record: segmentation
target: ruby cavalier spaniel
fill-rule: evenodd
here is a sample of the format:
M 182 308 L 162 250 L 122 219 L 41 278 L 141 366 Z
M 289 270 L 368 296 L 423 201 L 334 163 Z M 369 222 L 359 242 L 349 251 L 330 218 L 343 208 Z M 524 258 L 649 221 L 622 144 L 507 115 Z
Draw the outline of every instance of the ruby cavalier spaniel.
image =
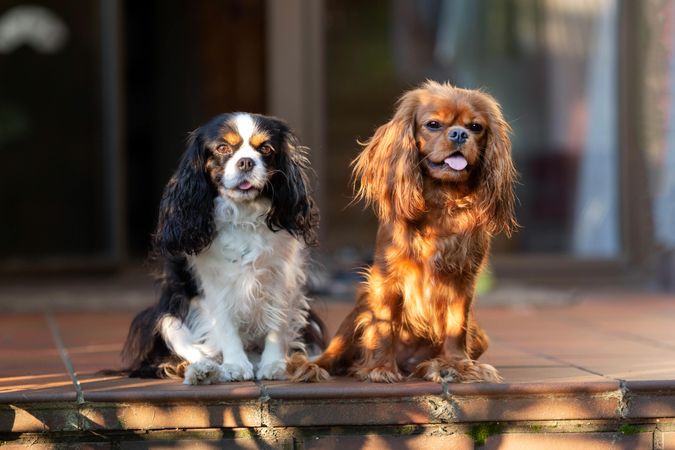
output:
M 333 375 L 349 374 L 371 382 L 398 382 L 408 375 L 438 382 L 499 382 L 501 378 L 493 366 L 475 361 L 487 349 L 489 340 L 475 320 L 472 307 L 478 277 L 488 258 L 492 235 L 502 232 L 509 236 L 517 226 L 514 214 L 514 185 L 517 175 L 511 157 L 510 129 L 496 100 L 484 92 L 428 81 L 401 96 L 392 119 L 377 129 L 353 164 L 357 198 L 373 206 L 379 220 L 373 266 L 367 269 L 365 282 L 359 293 L 355 307 L 345 319 L 323 354 L 311 361 L 297 354 L 289 364 L 289 373 L 294 381 L 321 381 Z

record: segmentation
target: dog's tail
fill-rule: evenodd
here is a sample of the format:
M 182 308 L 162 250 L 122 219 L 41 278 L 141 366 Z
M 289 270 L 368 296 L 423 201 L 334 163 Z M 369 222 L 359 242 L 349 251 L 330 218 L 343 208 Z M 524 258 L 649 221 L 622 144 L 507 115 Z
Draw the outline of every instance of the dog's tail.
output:
M 96 372 L 95 371 L 95 375 L 100 376 L 129 376 L 130 371 L 126 369 L 102 369 Z
M 132 378 L 170 378 L 183 380 L 187 362 L 183 360 L 178 361 L 164 362 L 158 364 L 146 363 L 133 368 L 117 369 L 103 369 L 96 372 L 97 376 L 122 376 Z
M 130 324 L 129 329 L 121 354 L 122 364 L 123 368 L 119 369 L 102 369 L 95 373 L 99 376 L 122 376 L 142 378 L 157 378 L 161 376 L 157 368 L 148 363 L 148 357 L 152 352 L 151 344 L 153 343 L 154 325 L 156 317 L 156 311 L 154 307 L 149 307 L 137 315 Z
M 127 376 L 133 378 L 182 378 L 185 367 L 182 360 L 178 359 L 169 349 L 161 336 L 157 333 L 156 326 L 160 313 L 156 307 L 149 307 L 138 314 L 131 322 L 126 340 L 121 354 L 123 369 L 106 369 L 98 371 L 97 374 L 103 376 Z

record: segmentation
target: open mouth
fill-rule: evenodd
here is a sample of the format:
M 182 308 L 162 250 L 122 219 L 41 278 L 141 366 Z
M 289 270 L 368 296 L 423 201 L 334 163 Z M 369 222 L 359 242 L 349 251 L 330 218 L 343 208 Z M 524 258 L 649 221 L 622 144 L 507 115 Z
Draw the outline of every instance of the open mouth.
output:
M 429 167 L 435 169 L 446 170 L 450 169 L 459 172 L 465 170 L 468 165 L 466 158 L 459 152 L 455 152 L 441 162 L 437 163 L 427 159 Z
M 253 198 L 257 196 L 260 191 L 260 188 L 248 180 L 243 180 L 237 184 L 232 187 L 227 188 L 228 195 L 234 198 Z
M 252 180 L 239 178 L 239 180 L 234 180 L 233 184 L 229 186 L 226 184 L 223 185 L 224 190 L 223 194 L 236 201 L 252 201 L 258 198 L 263 190 L 264 182 L 261 182 L 255 179 Z
M 250 181 L 246 180 L 244 181 L 242 181 L 237 187 L 237 189 L 243 191 L 247 191 L 254 188 L 253 184 Z

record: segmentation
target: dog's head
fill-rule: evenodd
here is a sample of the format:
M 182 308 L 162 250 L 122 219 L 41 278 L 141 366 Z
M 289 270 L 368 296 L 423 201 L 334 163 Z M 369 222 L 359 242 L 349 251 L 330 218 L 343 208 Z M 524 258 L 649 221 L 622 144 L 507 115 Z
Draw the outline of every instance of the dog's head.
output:
M 158 227 L 154 237 L 154 248 L 157 253 L 164 255 L 196 254 L 210 244 L 215 234 L 214 202 L 218 197 L 238 204 L 267 201 L 270 205 L 266 218 L 267 225 L 272 231 L 285 230 L 310 245 L 315 244 L 318 214 L 309 193 L 308 171 L 309 163 L 297 138 L 285 123 L 275 118 L 247 113 L 233 113 L 218 116 L 191 133 L 186 150 L 175 173 L 166 186 L 160 206 Z
M 517 175 L 511 159 L 510 129 L 503 117 L 498 103 L 490 96 L 480 91 L 456 88 L 450 85 L 429 81 L 418 88 L 407 92 L 399 99 L 394 117 L 378 129 L 354 162 L 354 174 L 359 183 L 357 197 L 375 205 L 378 214 L 382 220 L 414 220 L 427 210 L 425 195 L 444 195 L 444 191 L 453 188 L 469 194 L 491 232 L 504 231 L 508 233 L 517 225 L 513 215 L 514 199 L 513 185 Z M 433 189 L 439 192 L 425 192 L 424 189 Z M 425 183 L 425 178 L 434 181 Z

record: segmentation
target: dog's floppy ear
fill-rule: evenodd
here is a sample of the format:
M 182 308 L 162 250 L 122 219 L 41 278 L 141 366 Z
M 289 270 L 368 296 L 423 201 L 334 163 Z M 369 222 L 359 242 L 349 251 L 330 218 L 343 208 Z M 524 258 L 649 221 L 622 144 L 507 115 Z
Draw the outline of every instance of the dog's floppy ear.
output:
M 206 150 L 199 128 L 189 135 L 188 146 L 179 164 L 177 171 L 171 178 L 166 186 L 161 200 L 158 223 L 153 242 L 154 252 L 161 256 L 173 256 L 185 254 L 196 254 L 209 245 L 213 238 L 215 228 L 213 214 L 215 189 L 209 181 L 205 168 Z
M 514 187 L 517 177 L 517 173 L 512 161 L 511 152 L 510 127 L 503 117 L 499 104 L 487 94 L 481 93 L 488 107 L 488 119 L 487 142 L 482 157 L 478 183 L 477 200 L 479 209 L 483 214 L 491 232 L 496 233 L 503 232 L 509 236 L 518 226 L 514 213 L 515 199 Z
M 303 239 L 308 246 L 317 246 L 317 231 L 319 219 L 318 211 L 310 194 L 310 184 L 308 176 L 309 164 L 305 149 L 300 145 L 297 137 L 286 125 L 279 122 L 282 141 L 280 147 L 275 154 L 275 169 L 266 188 L 267 194 L 271 199 L 271 207 L 266 219 L 268 227 L 274 231 L 282 229 L 287 231 L 296 238 Z
M 419 169 L 419 156 L 415 138 L 415 113 L 418 102 L 418 90 L 407 92 L 399 101 L 397 110 L 393 118 L 387 123 L 379 127 L 371 138 L 365 143 L 365 147 L 356 159 L 352 162 L 354 181 L 356 187 L 356 198 L 372 205 L 382 220 L 414 220 L 426 209 L 422 191 L 422 175 Z

